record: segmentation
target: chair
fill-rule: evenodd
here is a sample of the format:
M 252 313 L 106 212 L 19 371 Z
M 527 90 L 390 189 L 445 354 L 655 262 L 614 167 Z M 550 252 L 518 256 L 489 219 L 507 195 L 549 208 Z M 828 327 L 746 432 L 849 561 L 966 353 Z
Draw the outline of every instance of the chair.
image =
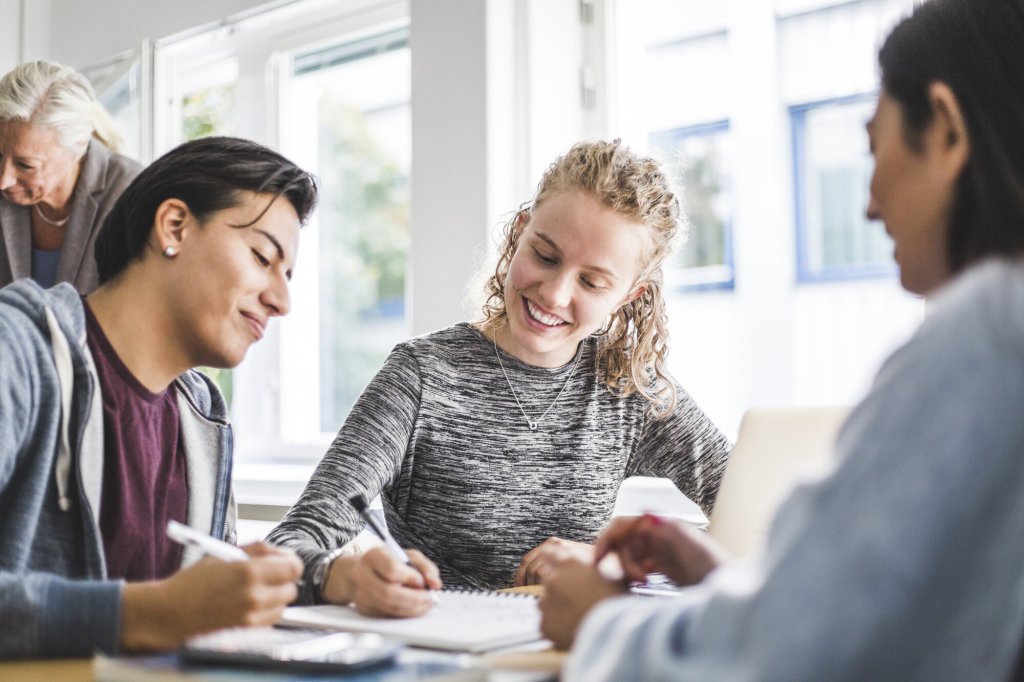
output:
M 751 408 L 743 417 L 735 445 L 725 470 L 708 529 L 709 534 L 735 556 L 740 557 L 750 554 L 762 544 L 775 511 L 796 483 L 822 475 L 831 468 L 833 442 L 840 426 L 849 412 L 849 407 L 823 407 Z

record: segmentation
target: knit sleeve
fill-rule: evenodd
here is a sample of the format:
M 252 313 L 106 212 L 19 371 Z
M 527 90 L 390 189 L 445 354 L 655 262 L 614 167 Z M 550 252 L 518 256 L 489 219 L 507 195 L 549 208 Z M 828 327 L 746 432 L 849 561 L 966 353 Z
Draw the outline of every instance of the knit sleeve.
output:
M 268 536 L 267 541 L 294 549 L 304 561 L 307 573 L 301 601 L 312 601 L 314 593 L 310 571 L 328 552 L 349 542 L 362 530 L 364 523 L 349 501 L 352 496 L 359 494 L 370 500 L 379 494 L 398 474 L 419 409 L 421 381 L 417 362 L 407 345 L 399 345 L 392 352 L 381 369 L 364 390 L 298 500 L 281 522 Z
M 663 477 L 671 479 L 680 491 L 699 506 L 706 515 L 710 516 L 716 499 L 727 459 L 732 447 L 730 442 L 707 416 L 688 393 L 677 385 L 678 399 L 674 410 L 664 417 L 658 418 L 648 415 L 640 440 L 631 460 L 627 474 Z

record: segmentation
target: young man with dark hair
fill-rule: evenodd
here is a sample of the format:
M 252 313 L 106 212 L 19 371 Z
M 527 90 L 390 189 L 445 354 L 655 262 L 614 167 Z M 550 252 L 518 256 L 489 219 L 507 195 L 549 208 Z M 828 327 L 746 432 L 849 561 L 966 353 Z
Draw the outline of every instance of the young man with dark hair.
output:
M 288 282 L 295 262 L 299 230 L 317 200 L 315 179 L 282 156 L 256 143 L 230 138 L 208 138 L 179 146 L 142 172 L 119 199 L 96 242 L 101 287 L 85 299 L 66 283 L 45 291 L 28 279 L 0 289 L 0 613 L 0 658 L 91 655 L 95 651 L 174 649 L 192 634 L 227 626 L 273 623 L 295 596 L 302 565 L 291 552 L 259 543 L 244 548 L 251 560 L 228 563 L 173 544 L 164 534 L 172 519 L 232 542 L 236 512 L 231 492 L 232 436 L 224 401 L 213 382 L 193 369 L 198 366 L 234 367 L 263 335 L 269 319 L 289 312 Z

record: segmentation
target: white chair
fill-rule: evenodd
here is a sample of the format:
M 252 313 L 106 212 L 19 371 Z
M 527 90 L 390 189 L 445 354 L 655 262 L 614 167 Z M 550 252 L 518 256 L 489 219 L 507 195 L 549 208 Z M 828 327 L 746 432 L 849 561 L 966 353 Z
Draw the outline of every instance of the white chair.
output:
M 775 510 L 794 486 L 801 481 L 820 476 L 829 470 L 832 462 L 833 442 L 840 426 L 849 412 L 849 407 L 788 407 L 784 408 L 751 408 L 743 417 L 735 445 L 725 470 L 722 482 L 710 520 L 708 533 L 736 557 L 748 555 L 762 544 Z

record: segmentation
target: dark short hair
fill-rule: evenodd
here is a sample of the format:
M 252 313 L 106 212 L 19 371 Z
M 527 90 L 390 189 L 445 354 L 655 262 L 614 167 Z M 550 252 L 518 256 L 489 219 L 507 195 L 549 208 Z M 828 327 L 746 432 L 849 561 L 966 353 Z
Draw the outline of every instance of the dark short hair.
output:
M 278 153 L 256 142 L 232 137 L 207 137 L 180 145 L 152 163 L 126 188 L 107 217 L 96 241 L 95 254 L 100 284 L 115 277 L 134 260 L 140 258 L 148 241 L 158 207 L 166 200 L 173 198 L 183 201 L 200 223 L 216 212 L 239 205 L 243 200 L 242 192 L 265 193 L 284 197 L 292 204 L 302 224 L 307 220 L 317 201 L 317 187 L 315 178 Z
M 928 0 L 894 28 L 879 52 L 883 91 L 901 105 L 907 142 L 913 148 L 920 148 L 920 136 L 933 117 L 927 91 L 932 83 L 941 82 L 952 88 L 964 117 L 970 143 L 970 155 L 957 183 L 947 247 L 950 271 L 955 273 L 989 255 L 1013 256 L 1024 252 L 1024 4 L 1019 0 Z

